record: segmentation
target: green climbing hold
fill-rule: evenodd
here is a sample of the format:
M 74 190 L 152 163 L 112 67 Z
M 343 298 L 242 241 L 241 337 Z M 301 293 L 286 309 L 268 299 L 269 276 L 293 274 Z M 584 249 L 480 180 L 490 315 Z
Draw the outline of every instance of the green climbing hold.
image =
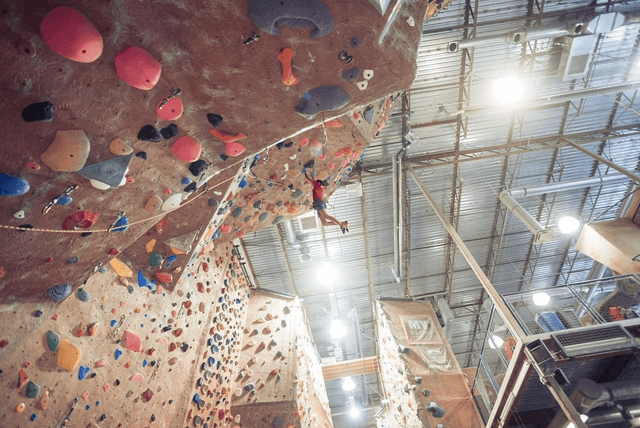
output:
M 150 254 L 149 259 L 149 264 L 153 267 L 159 267 L 163 262 L 163 257 L 161 253 L 157 252 L 154 252 Z

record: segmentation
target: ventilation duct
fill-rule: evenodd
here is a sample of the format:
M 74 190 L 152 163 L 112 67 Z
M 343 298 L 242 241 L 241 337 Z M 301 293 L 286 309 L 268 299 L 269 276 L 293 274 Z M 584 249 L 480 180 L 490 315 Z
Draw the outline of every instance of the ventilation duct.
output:
M 547 229 L 543 226 L 510 195 L 508 190 L 504 190 L 500 193 L 499 197 L 512 214 L 516 216 L 531 232 L 534 236 L 534 244 L 539 244 L 550 241 L 553 236 L 553 229 Z
M 309 247 L 303 242 L 299 240 L 296 234 L 294 226 L 292 220 L 289 219 L 282 222 L 284 232 L 286 240 L 290 247 L 300 251 L 300 258 L 302 262 L 306 262 L 311 260 L 310 251 Z
M 547 193 L 583 189 L 588 187 L 599 186 L 603 185 L 605 183 L 621 183 L 629 180 L 629 178 L 620 174 L 609 174 L 602 176 L 594 177 L 582 180 L 574 181 L 551 183 L 539 186 L 533 186 L 525 188 L 505 190 L 514 198 L 520 198 L 532 195 L 541 195 Z

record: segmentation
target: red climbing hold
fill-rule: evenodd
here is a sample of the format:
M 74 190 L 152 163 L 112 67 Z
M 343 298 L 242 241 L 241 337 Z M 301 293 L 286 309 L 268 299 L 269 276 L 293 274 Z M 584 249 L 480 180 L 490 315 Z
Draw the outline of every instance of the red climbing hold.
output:
M 70 230 L 85 229 L 89 228 L 98 220 L 99 214 L 95 212 L 87 211 L 81 211 L 68 216 L 64 221 L 62 228 L 65 230 Z
M 141 48 L 133 46 L 123 51 L 115 57 L 115 66 L 118 77 L 132 86 L 144 90 L 149 90 L 153 88 L 159 80 L 161 73 L 161 66 L 148 52 Z
M 200 156 L 201 150 L 201 144 L 196 140 L 188 136 L 185 136 L 178 139 L 173 145 L 171 149 L 175 156 L 182 160 L 186 162 L 193 162 L 197 160 Z
M 131 350 L 135 352 L 140 352 L 141 348 L 141 338 L 139 335 L 128 330 L 125 330 L 126 345 L 127 349 Z
M 212 135 L 226 143 L 235 141 L 246 138 L 247 137 L 244 133 L 232 134 L 222 131 L 220 131 L 216 129 L 213 129 L 209 131 Z
M 69 59 L 83 63 L 87 63 L 92 62 L 99 58 L 103 50 L 103 39 L 96 29 L 87 19 L 83 14 L 70 7 L 62 6 L 51 10 L 43 19 L 40 26 L 40 31 L 46 45 L 55 52 Z
M 171 274 L 163 272 L 159 272 L 154 274 L 156 280 L 162 283 L 171 283 L 173 279 Z
M 161 107 L 163 100 L 157 104 L 156 113 L 159 118 L 168 121 L 176 120 L 183 114 L 184 108 L 183 104 L 180 98 L 172 98 L 166 102 Z

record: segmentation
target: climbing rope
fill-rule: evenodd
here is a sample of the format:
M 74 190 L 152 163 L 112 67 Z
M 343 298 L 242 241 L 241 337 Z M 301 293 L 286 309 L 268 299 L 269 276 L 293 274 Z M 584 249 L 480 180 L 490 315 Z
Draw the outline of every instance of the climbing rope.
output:
M 38 228 L 29 228 L 17 226 L 13 226 L 0 224 L 0 229 L 6 229 L 26 232 L 28 231 L 33 232 L 56 233 L 88 233 L 86 232 L 95 233 L 106 233 L 123 227 L 123 226 L 107 229 L 93 229 L 71 230 L 44 229 Z M 178 210 L 186 206 L 197 199 L 208 191 L 209 187 L 205 184 L 203 187 L 203 191 L 198 194 L 181 205 L 172 210 L 161 213 L 144 219 L 132 222 L 127 226 L 132 226 L 138 224 L 145 223 Z M 218 187 L 236 178 L 235 175 L 224 180 L 211 187 L 211 189 Z M 232 165 L 224 169 L 232 167 L 242 162 L 238 162 Z

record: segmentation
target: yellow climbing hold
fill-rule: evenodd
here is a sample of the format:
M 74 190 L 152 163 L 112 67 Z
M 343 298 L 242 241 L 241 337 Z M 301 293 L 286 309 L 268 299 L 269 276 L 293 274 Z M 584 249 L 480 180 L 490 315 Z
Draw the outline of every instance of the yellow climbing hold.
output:
M 67 339 L 63 339 L 59 347 L 58 351 L 57 364 L 59 367 L 71 372 L 73 372 L 78 365 L 81 358 L 81 352 L 79 348 L 70 343 Z
M 25 409 L 25 407 L 26 407 L 24 403 L 20 403 L 16 408 L 16 412 L 18 413 L 22 413 Z
M 186 253 L 185 252 L 173 247 L 170 247 L 171 250 L 173 254 L 177 255 L 181 255 Z
M 133 273 L 131 269 L 125 264 L 116 258 L 113 258 L 110 262 L 110 264 L 116 273 L 120 276 L 124 277 L 129 278 L 133 276 Z
M 156 239 L 152 239 L 146 244 L 145 248 L 148 253 L 150 253 L 152 252 L 156 242 Z

